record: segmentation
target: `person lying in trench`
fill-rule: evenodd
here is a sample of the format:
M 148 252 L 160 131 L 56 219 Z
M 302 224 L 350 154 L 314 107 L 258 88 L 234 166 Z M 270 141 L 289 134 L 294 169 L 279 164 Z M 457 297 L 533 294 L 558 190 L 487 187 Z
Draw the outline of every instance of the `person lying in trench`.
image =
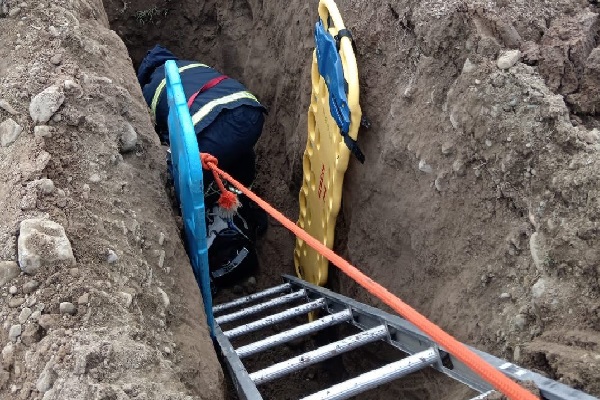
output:
M 139 67 L 137 76 L 144 98 L 155 117 L 155 127 L 162 143 L 169 144 L 168 124 L 168 106 L 165 81 L 165 61 L 175 60 L 180 72 L 182 85 L 187 99 L 200 151 L 217 157 L 219 167 L 246 186 L 251 186 L 255 178 L 256 172 L 254 147 L 262 132 L 265 109 L 251 93 L 239 82 L 197 61 L 181 60 L 164 47 L 157 45 L 149 51 Z M 218 211 L 217 199 L 219 195 L 211 171 L 204 171 L 205 201 L 207 213 L 207 241 L 209 248 L 209 261 L 212 280 L 219 286 L 234 283 L 252 273 L 258 264 L 254 245 L 256 238 L 267 229 L 267 215 L 260 208 L 243 196 L 239 196 L 242 206 L 233 217 L 222 216 Z

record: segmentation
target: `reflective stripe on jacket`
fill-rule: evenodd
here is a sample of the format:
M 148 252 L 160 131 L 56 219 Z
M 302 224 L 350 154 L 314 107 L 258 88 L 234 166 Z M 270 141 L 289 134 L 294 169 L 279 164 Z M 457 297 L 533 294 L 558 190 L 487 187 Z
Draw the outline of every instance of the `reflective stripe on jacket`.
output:
M 211 124 L 223 109 L 233 109 L 241 105 L 246 105 L 256 107 L 266 111 L 256 98 L 239 82 L 231 78 L 224 80 L 197 96 L 190 109 L 196 133 L 200 133 L 204 128 Z M 143 88 L 144 98 L 151 109 L 156 121 L 157 131 L 163 140 L 168 141 L 167 119 L 168 113 L 164 64 L 156 68 Z M 176 60 L 180 73 L 186 99 L 188 99 L 207 82 L 222 74 L 203 64 L 190 61 Z

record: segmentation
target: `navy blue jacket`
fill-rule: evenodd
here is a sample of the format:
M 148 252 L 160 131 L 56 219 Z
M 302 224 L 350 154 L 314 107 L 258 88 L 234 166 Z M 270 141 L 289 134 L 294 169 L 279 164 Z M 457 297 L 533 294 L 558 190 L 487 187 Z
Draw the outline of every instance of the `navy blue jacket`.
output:
M 162 140 L 168 143 L 168 131 L 167 126 L 168 110 L 166 86 L 163 87 L 157 98 L 156 96 L 157 90 L 165 78 L 165 70 L 164 65 L 167 60 L 175 60 L 180 70 L 181 79 L 186 99 L 188 99 L 208 82 L 212 79 L 223 75 L 217 71 L 207 66 L 189 68 L 199 62 L 179 60 L 176 56 L 164 47 L 157 45 L 147 53 L 138 70 L 138 80 L 142 88 L 144 97 L 148 105 L 152 107 L 153 99 L 158 98 L 155 111 L 156 129 Z M 222 81 L 215 86 L 198 95 L 190 109 L 194 122 L 195 131 L 197 135 L 215 120 L 221 111 L 225 109 L 233 109 L 242 105 L 247 105 L 266 111 L 264 107 L 252 96 L 242 84 L 231 78 Z M 189 67 L 183 71 L 182 67 Z

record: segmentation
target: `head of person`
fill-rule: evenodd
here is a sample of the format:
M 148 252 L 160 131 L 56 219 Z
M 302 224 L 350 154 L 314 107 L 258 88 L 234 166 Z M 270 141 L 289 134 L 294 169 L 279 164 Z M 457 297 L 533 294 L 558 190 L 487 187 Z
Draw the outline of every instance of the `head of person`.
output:
M 156 45 L 155 47 L 148 51 L 139 68 L 137 76 L 139 83 L 142 88 L 151 81 L 152 75 L 156 69 L 165 64 L 166 61 L 171 60 L 179 60 L 174 54 L 164 47 L 160 45 Z

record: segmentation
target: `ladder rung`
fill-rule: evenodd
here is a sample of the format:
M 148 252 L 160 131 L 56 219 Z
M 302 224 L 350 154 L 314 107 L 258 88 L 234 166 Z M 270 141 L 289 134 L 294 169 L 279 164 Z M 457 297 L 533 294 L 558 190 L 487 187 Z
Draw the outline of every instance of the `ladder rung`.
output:
M 340 400 L 347 399 L 409 374 L 417 371 L 434 363 L 437 358 L 437 352 L 432 348 L 429 349 L 401 360 L 363 374 L 357 377 L 335 385 L 329 388 L 303 398 L 302 400 Z
M 259 341 L 246 345 L 236 349 L 236 352 L 241 359 L 268 349 L 275 346 L 288 342 L 294 339 L 323 329 L 330 326 L 335 325 L 341 322 L 347 321 L 352 318 L 352 312 L 349 310 L 345 310 L 335 314 L 329 315 L 312 322 L 295 327 L 287 331 L 276 334 Z
M 485 399 L 492 394 L 496 392 L 494 390 L 490 390 L 490 391 L 483 393 L 471 399 L 472 400 L 481 400 Z
M 217 313 L 228 309 L 243 305 L 249 303 L 253 301 L 267 297 L 271 295 L 280 293 L 292 288 L 289 282 L 281 285 L 270 288 L 265 290 L 245 297 L 239 298 L 230 302 L 217 305 L 213 307 L 213 313 Z
M 256 385 L 262 384 L 273 380 L 308 366 L 328 359 L 366 344 L 386 337 L 388 329 L 384 326 L 379 326 L 369 330 L 347 337 L 339 341 L 331 343 L 314 350 L 255 372 L 249 375 Z
M 315 301 L 295 307 L 273 315 L 267 316 L 258 320 L 235 328 L 225 332 L 224 335 L 230 339 L 264 328 L 300 315 L 302 315 L 314 310 L 324 307 L 326 303 L 325 299 L 321 298 Z
M 224 315 L 220 317 L 215 318 L 215 321 L 219 324 L 230 322 L 238 319 L 244 317 L 253 315 L 267 309 L 280 305 L 285 304 L 294 300 L 304 297 L 306 293 L 305 289 L 301 289 L 301 290 L 279 297 L 270 300 L 253 306 L 248 307 L 239 311 L 229 314 Z

